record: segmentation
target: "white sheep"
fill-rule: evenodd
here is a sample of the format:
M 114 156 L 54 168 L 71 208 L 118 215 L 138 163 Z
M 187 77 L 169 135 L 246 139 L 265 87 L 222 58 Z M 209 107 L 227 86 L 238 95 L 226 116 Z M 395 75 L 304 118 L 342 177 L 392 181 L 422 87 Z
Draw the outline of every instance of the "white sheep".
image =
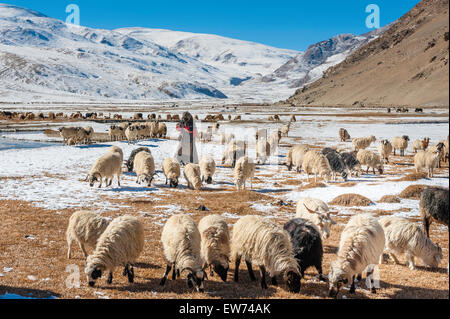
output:
M 203 284 L 206 274 L 202 268 L 201 251 L 201 235 L 195 223 L 191 217 L 186 215 L 174 215 L 168 219 L 162 230 L 161 240 L 165 259 L 167 265 L 166 270 L 160 283 L 163 286 L 172 267 L 173 271 L 172 279 L 175 280 L 183 271 L 188 271 L 187 282 L 189 287 L 195 287 L 197 291 L 203 292 L 204 288 Z
M 373 170 L 373 174 L 375 174 L 375 169 L 377 169 L 380 175 L 383 174 L 384 169 L 382 161 L 380 156 L 374 152 L 363 149 L 362 149 L 358 151 L 357 155 L 357 159 L 360 163 L 361 165 L 365 165 L 367 166 L 366 175 L 371 167 Z
M 372 136 L 369 137 L 355 138 L 352 140 L 352 143 L 355 149 L 355 151 L 357 151 L 361 149 L 365 149 L 369 147 L 371 143 L 375 142 L 376 141 L 376 137 L 372 135 Z
M 256 161 L 261 164 L 265 164 L 265 163 L 270 155 L 270 152 L 271 146 L 267 140 L 263 138 L 257 141 L 256 148 Z
M 417 173 L 419 173 L 420 172 L 422 168 L 426 168 L 428 172 L 428 177 L 431 178 L 433 177 L 433 170 L 438 167 L 440 160 L 441 153 L 438 149 L 434 148 L 429 149 L 431 150 L 425 151 L 418 151 L 414 157 L 414 166 Z
M 103 187 L 102 186 L 102 179 L 104 178 L 108 181 L 106 186 L 110 186 L 115 175 L 117 178 L 119 188 L 120 186 L 120 177 L 122 173 L 122 166 L 123 156 L 118 152 L 108 152 L 99 158 L 94 164 L 85 180 L 90 182 L 89 183 L 92 188 L 96 182 L 99 182 L 99 188 Z
M 184 168 L 183 173 L 188 185 L 188 187 L 194 190 L 200 190 L 202 185 L 201 174 L 200 167 L 198 164 L 188 163 Z
M 330 210 L 327 204 L 321 200 L 309 197 L 305 197 L 307 198 L 302 198 L 297 201 L 296 212 L 296 217 L 306 219 L 310 221 L 317 227 L 319 232 L 324 240 L 330 236 L 331 226 L 337 223 L 332 219 Z
M 206 182 L 207 184 L 211 184 L 213 179 L 213 176 L 215 172 L 216 168 L 216 164 L 213 158 L 209 155 L 205 155 L 200 159 L 199 163 L 201 175 L 201 178 L 202 182 Z
M 85 126 L 85 130 L 87 133 L 86 143 L 89 144 L 93 141 L 92 140 L 94 134 L 94 130 L 91 126 L 87 126 L 86 128 Z
M 302 165 L 303 170 L 307 175 L 308 183 L 309 181 L 309 175 L 314 173 L 315 177 L 315 182 L 317 182 L 317 176 L 319 175 L 324 178 L 326 182 L 330 179 L 332 172 L 330 165 L 326 157 L 318 151 L 314 150 L 310 150 L 304 155 Z
M 295 259 L 291 241 L 288 233 L 281 227 L 277 224 L 269 219 L 265 219 L 260 216 L 251 215 L 240 218 L 235 224 L 232 231 L 231 249 L 233 257 L 235 261 L 235 270 L 234 279 L 237 283 L 240 262 L 242 257 L 245 259 L 251 280 L 255 281 L 256 279 L 251 265 L 259 266 L 261 273 L 261 288 L 267 289 L 266 277 L 266 270 L 272 279 L 272 283 L 276 285 L 276 276 L 283 275 L 287 280 L 287 284 L 290 291 L 296 293 L 300 291 L 300 282 L 301 278 L 296 259 Z
M 380 154 L 382 159 L 383 159 L 383 163 L 389 163 L 389 156 L 392 152 L 393 148 L 391 143 L 386 139 L 382 139 L 384 140 L 381 140 L 379 146 L 378 145 L 378 150 Z
M 180 171 L 181 171 L 179 162 L 175 159 L 170 157 L 164 160 L 162 166 L 162 170 L 166 178 L 165 184 L 167 184 L 168 180 L 169 182 L 170 187 L 177 187 L 178 185 L 180 175 Z
M 252 188 L 252 184 L 254 176 L 255 168 L 255 166 L 252 159 L 251 160 L 248 156 L 244 156 L 239 159 L 236 163 L 235 167 L 234 168 L 234 179 L 236 186 L 237 190 L 246 189 L 246 182 L 249 178 L 250 180 L 250 188 Z
M 165 123 L 161 122 L 159 122 L 157 128 L 157 136 L 160 138 L 166 138 L 167 132 L 167 127 Z
M 109 218 L 102 217 L 97 213 L 89 211 L 78 211 L 73 213 L 69 219 L 69 223 L 66 232 L 66 238 L 68 246 L 67 258 L 71 259 L 71 248 L 73 241 L 77 241 L 86 259 L 88 255 L 85 247 L 86 245 L 91 248 L 95 248 L 98 239 L 109 224 Z
M 133 170 L 136 174 L 137 178 L 136 183 L 141 184 L 142 182 L 146 183 L 149 188 L 155 174 L 155 166 L 153 157 L 150 153 L 144 152 L 140 152 L 136 154 L 133 165 Z
M 286 136 L 287 138 L 290 128 L 291 122 L 287 123 L 289 124 L 284 124 L 281 129 L 281 132 L 282 136 Z
M 109 136 L 111 141 L 117 141 L 123 138 L 124 134 L 124 129 L 121 127 L 116 125 L 112 125 L 109 127 L 108 134 Z
M 128 215 L 123 215 L 112 220 L 98 240 L 96 247 L 93 253 L 87 257 L 85 271 L 89 285 L 93 287 L 97 279 L 101 277 L 104 270 L 109 272 L 107 283 L 111 285 L 113 277 L 113 273 L 116 267 L 123 266 L 124 270 L 123 274 L 128 276 L 128 280 L 131 284 L 134 280 L 134 272 L 133 265 L 141 253 L 144 247 L 144 226 L 138 218 Z
M 291 167 L 296 167 L 298 174 L 301 170 L 303 162 L 304 155 L 309 151 L 308 147 L 304 145 L 296 145 L 289 149 L 289 150 L 286 157 L 286 165 L 289 171 L 293 168 Z
M 230 252 L 230 236 L 226 219 L 219 215 L 210 215 L 202 218 L 199 223 L 198 227 L 201 237 L 201 256 L 203 264 L 203 268 L 206 269 L 209 265 L 210 269 L 210 275 L 213 276 L 213 269 L 225 283 L 227 276 L 227 272 L 229 268 Z
M 385 242 L 385 235 L 382 227 L 374 216 L 368 213 L 354 215 L 349 221 L 342 232 L 337 257 L 331 264 L 331 268 L 329 274 L 330 297 L 337 297 L 339 290 L 343 284 L 352 283 L 350 290 L 351 294 L 355 293 L 355 277 L 361 275 L 365 269 L 368 278 L 370 278 L 372 293 L 376 293 L 376 289 L 373 284 L 373 265 L 379 264 L 379 259 L 384 250 Z
M 401 137 L 394 137 L 392 141 L 392 144 L 394 152 L 394 156 L 397 154 L 395 153 L 397 149 L 400 150 L 400 155 L 403 157 L 408 146 L 409 137 L 405 135 Z
M 442 258 L 442 251 L 440 247 L 432 242 L 424 233 L 420 226 L 404 218 L 392 216 L 388 216 L 380 219 L 379 221 L 385 233 L 385 252 L 389 254 L 394 260 L 396 264 L 399 264 L 396 254 L 404 254 L 407 262 L 411 270 L 415 269 L 414 258 L 420 258 L 425 266 L 436 267 L 438 266 Z M 379 261 L 383 261 L 381 257 Z
M 282 136 L 281 130 L 272 131 L 268 139 L 268 141 L 270 145 L 270 153 L 273 154 L 274 154 L 277 149 Z
M 136 126 L 132 125 L 129 125 L 125 130 L 125 135 L 129 145 L 130 143 L 135 144 L 136 144 L 136 140 L 138 139 L 138 130 Z
M 74 140 L 76 140 L 77 134 L 80 128 L 78 127 L 61 127 L 63 128 L 59 128 L 60 135 L 63 139 L 63 144 L 64 146 L 71 137 Z

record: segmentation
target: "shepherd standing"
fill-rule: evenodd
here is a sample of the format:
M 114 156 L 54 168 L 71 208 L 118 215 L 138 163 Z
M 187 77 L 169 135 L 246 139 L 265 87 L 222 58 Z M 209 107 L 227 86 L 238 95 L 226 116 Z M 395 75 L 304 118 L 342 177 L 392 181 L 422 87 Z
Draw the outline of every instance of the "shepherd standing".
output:
M 190 163 L 198 164 L 198 158 L 197 151 L 195 145 L 195 138 L 197 134 L 197 131 L 194 125 L 194 121 L 192 115 L 186 111 L 183 115 L 181 121 L 176 125 L 176 130 L 181 132 L 178 138 L 179 142 L 175 156 L 178 161 L 183 165 Z

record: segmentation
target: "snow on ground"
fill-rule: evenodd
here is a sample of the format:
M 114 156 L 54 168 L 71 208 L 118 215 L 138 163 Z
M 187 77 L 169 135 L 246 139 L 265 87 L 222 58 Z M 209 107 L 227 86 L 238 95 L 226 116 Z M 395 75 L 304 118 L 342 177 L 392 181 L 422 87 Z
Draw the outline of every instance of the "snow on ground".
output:
M 121 200 L 134 199 L 149 199 L 159 201 L 158 216 L 154 216 L 156 223 L 163 223 L 167 216 L 184 209 L 170 204 L 170 193 L 175 192 L 187 192 L 184 179 L 180 177 L 181 184 L 177 190 L 170 189 L 164 184 L 165 180 L 161 168 L 162 161 L 166 158 L 174 155 L 177 145 L 175 123 L 168 123 L 168 135 L 175 140 L 152 139 L 141 141 L 136 145 L 129 145 L 125 142 L 113 142 L 71 147 L 52 142 L 41 132 L 2 132 L 0 140 L 0 199 L 14 199 L 32 202 L 37 206 L 57 210 L 72 208 L 90 207 L 97 210 L 118 210 L 122 207 Z M 404 166 L 387 166 L 387 175 L 381 176 L 369 174 L 356 178 L 350 178 L 349 182 L 357 182 L 353 187 L 340 187 L 334 182 L 329 182 L 327 187 L 309 189 L 300 191 L 297 185 L 289 185 L 286 181 L 300 180 L 303 184 L 307 183 L 305 175 L 287 171 L 286 167 L 278 164 L 285 162 L 285 155 L 288 149 L 285 144 L 301 143 L 350 149 L 352 144 L 338 142 L 338 131 L 340 127 L 345 127 L 353 137 L 375 135 L 378 140 L 385 138 L 391 139 L 395 136 L 409 135 L 411 140 L 428 136 L 434 144 L 448 135 L 449 124 L 391 124 L 393 119 L 363 118 L 332 117 L 334 110 L 326 110 L 330 116 L 319 116 L 309 115 L 298 117 L 298 121 L 292 124 L 288 139 L 283 137 L 277 152 L 266 165 L 258 165 L 253 183 L 254 191 L 270 196 L 274 201 L 295 202 L 301 197 L 310 196 L 319 198 L 328 202 L 340 194 L 351 193 L 358 193 L 376 202 L 383 196 L 397 194 L 411 184 L 421 184 L 449 187 L 448 171 L 431 179 L 424 179 L 413 182 L 398 182 L 392 181 L 402 176 L 412 167 Z M 135 173 L 123 173 L 120 189 L 115 179 L 111 188 L 91 188 L 84 180 L 95 160 L 106 152 L 113 144 L 123 148 L 125 160 L 134 148 L 142 146 L 150 147 L 154 157 L 158 174 L 151 187 L 143 187 L 135 183 Z M 263 121 L 268 116 L 263 112 L 257 114 L 247 114 L 246 122 L 222 122 L 219 132 L 232 133 L 239 139 L 249 140 L 249 156 L 255 158 L 254 135 L 256 128 L 266 128 L 270 131 L 281 127 L 280 123 L 257 123 L 249 121 Z M 213 184 L 205 186 L 220 193 L 230 192 L 233 185 L 232 170 L 221 165 L 221 159 L 225 146 L 220 144 L 220 134 L 216 134 L 212 143 L 197 143 L 199 157 L 206 154 L 212 155 L 218 165 Z M 418 215 L 418 202 L 413 200 L 403 200 L 398 204 L 377 204 L 362 209 L 369 210 L 410 210 L 395 213 L 410 216 Z M 269 216 L 277 214 L 277 207 L 268 202 L 258 201 L 252 203 L 252 208 Z M 106 132 L 108 125 L 90 122 L 70 123 L 70 125 L 91 126 L 98 132 Z M 346 208 L 338 208 L 341 214 L 352 214 L 355 210 Z M 209 124 L 197 122 L 197 128 L 204 131 Z M 376 142 L 369 149 L 376 150 Z M 326 111 L 314 109 L 317 114 Z M 223 212 L 227 216 L 233 219 L 229 212 Z M 207 114 L 209 110 L 203 110 L 199 113 Z

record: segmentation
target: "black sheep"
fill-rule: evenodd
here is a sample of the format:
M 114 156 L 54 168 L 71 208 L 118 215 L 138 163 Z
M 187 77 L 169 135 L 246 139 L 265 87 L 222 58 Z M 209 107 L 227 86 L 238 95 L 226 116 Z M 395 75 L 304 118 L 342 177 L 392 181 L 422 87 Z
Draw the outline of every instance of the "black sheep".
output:
M 293 247 L 294 255 L 298 263 L 300 273 L 303 278 L 307 268 L 314 266 L 317 270 L 319 274 L 319 279 L 323 281 L 326 280 L 322 274 L 322 267 L 323 249 L 321 236 L 315 225 L 314 225 L 308 220 L 301 218 L 296 218 L 289 221 L 284 225 L 284 229 L 289 233 Z
M 360 168 L 360 163 L 357 159 L 356 157 L 356 153 L 352 152 L 343 152 L 345 153 L 340 153 L 341 156 L 344 162 L 344 163 L 349 171 L 353 171 L 358 165 Z
M 345 163 L 340 153 L 338 153 L 335 149 L 329 148 L 325 148 L 322 150 L 322 154 L 327 158 L 333 173 L 340 173 L 345 182 L 346 180 L 347 182 L 347 176 L 348 176 Z
M 133 171 L 134 164 L 134 161 L 135 157 L 139 152 L 144 151 L 148 153 L 151 153 L 150 149 L 146 147 L 139 147 L 141 148 L 134 149 L 131 153 L 128 160 L 127 159 L 126 165 L 129 173 Z
M 431 224 L 433 220 L 448 226 L 449 222 L 449 190 L 447 189 L 433 187 L 435 188 L 427 188 L 422 192 L 419 205 L 421 214 L 423 221 L 424 226 L 427 237 L 429 238 L 429 229 Z

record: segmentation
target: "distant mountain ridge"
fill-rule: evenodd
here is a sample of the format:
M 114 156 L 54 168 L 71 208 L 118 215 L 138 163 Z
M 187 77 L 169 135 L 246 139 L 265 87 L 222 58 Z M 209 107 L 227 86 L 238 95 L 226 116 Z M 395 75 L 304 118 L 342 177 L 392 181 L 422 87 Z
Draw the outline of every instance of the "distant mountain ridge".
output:
M 346 57 L 343 62 L 328 69 L 322 78 L 298 90 L 286 102 L 295 105 L 311 105 L 324 106 L 335 105 L 350 106 L 354 105 L 393 106 L 449 106 L 449 0 L 423 0 L 409 12 L 402 17 L 378 38 L 362 46 Z

